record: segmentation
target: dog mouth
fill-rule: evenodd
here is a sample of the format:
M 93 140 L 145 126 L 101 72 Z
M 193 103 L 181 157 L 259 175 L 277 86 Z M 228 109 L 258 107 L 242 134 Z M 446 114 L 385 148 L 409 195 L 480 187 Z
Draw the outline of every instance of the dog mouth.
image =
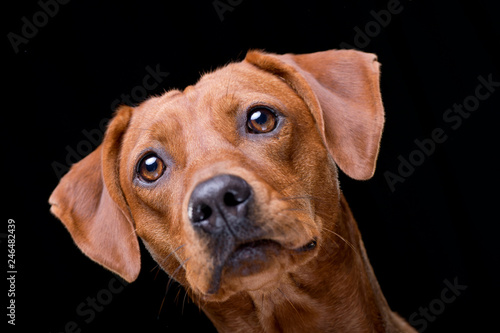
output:
M 287 248 L 275 240 L 269 239 L 262 239 L 245 242 L 239 245 L 230 253 L 226 259 L 214 272 L 211 288 L 208 290 L 208 294 L 216 294 L 220 288 L 222 277 L 226 278 L 231 277 L 244 277 L 259 273 L 269 268 L 274 264 L 278 264 L 276 259 L 285 252 L 292 254 L 299 255 L 303 253 L 308 252 L 316 248 L 317 244 L 316 238 L 314 238 L 301 247 L 291 249 Z
M 275 241 L 268 239 L 262 239 L 241 244 L 230 254 L 225 263 L 226 274 L 230 273 L 242 276 L 247 276 L 262 270 L 273 256 L 278 256 L 283 249 L 282 245 Z

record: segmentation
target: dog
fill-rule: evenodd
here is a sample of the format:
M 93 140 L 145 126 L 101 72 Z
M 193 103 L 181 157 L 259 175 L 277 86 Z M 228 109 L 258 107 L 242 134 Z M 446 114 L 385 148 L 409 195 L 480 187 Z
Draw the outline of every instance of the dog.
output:
M 160 267 L 183 286 L 220 332 L 416 332 L 408 323 L 389 308 L 369 262 L 356 222 L 339 187 L 338 169 L 357 181 L 373 177 L 384 123 L 384 111 L 379 88 L 379 64 L 376 55 L 353 50 L 332 50 L 307 54 L 274 54 L 252 49 L 241 62 L 234 62 L 201 77 L 195 85 L 150 98 L 136 107 L 120 106 L 110 122 L 101 145 L 92 153 L 70 168 L 50 197 L 51 212 L 64 223 L 78 247 L 90 258 L 130 282 L 138 277 L 141 264 L 139 237 Z

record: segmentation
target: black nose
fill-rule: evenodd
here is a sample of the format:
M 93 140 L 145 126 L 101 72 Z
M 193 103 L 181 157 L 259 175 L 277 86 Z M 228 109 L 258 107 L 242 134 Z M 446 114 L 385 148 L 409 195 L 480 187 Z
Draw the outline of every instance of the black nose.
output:
M 246 217 L 248 210 L 248 205 L 252 197 L 252 191 L 250 185 L 243 179 L 236 176 L 224 174 L 213 177 L 197 185 L 191 194 L 188 207 L 188 216 L 194 227 L 199 228 L 210 233 L 216 233 L 226 227 L 231 228 L 231 224 L 238 223 L 241 219 Z

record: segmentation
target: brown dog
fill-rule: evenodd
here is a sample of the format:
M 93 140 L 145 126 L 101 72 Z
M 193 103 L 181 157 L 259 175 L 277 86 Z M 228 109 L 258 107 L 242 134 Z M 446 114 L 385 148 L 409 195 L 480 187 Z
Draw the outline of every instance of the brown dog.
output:
M 373 176 L 384 120 L 384 114 L 379 87 L 379 65 L 374 54 L 345 50 L 332 50 L 304 55 L 280 55 L 250 51 L 243 62 L 230 64 L 201 78 L 196 85 L 151 98 L 137 107 L 121 107 L 110 124 L 101 146 L 71 169 L 61 181 L 49 200 L 52 212 L 63 222 L 82 251 L 92 259 L 129 281 L 136 280 L 140 270 L 139 236 L 160 266 L 184 287 L 221 332 L 416 332 L 407 323 L 389 309 L 369 262 L 355 221 L 339 188 L 337 166 L 350 177 L 361 181 Z

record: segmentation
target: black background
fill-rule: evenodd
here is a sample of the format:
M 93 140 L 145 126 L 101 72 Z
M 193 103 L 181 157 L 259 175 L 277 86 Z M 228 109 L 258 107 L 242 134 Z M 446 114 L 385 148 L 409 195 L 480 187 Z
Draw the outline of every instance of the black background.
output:
M 386 123 L 376 173 L 373 179 L 360 183 L 341 175 L 341 185 L 357 220 L 378 279 L 391 307 L 407 319 L 421 308 L 438 304 L 447 279 L 468 287 L 427 325 L 425 332 L 479 332 L 497 326 L 499 280 L 498 153 L 497 139 L 500 104 L 500 88 L 492 93 L 455 130 L 442 119 L 446 110 L 474 95 L 480 76 L 500 82 L 500 15 L 489 0 L 432 2 L 400 0 L 401 11 L 382 28 L 372 13 L 387 9 L 388 1 L 231 1 L 234 5 L 220 17 L 211 1 L 73 1 L 59 6 L 58 12 L 39 27 L 37 34 L 15 52 L 7 37 L 10 31 L 21 36 L 24 16 L 33 23 L 33 15 L 42 9 L 36 0 L 3 4 L 4 88 L 2 120 L 2 179 L 4 183 L 2 246 L 6 266 L 7 242 L 5 236 L 8 218 L 16 220 L 16 328 L 30 328 L 37 332 L 63 332 L 68 322 L 74 321 L 82 332 L 161 332 L 214 331 L 210 323 L 175 283 L 165 297 L 166 274 L 153 269 L 155 265 L 147 252 L 143 250 L 143 267 L 139 279 L 111 297 L 91 321 L 90 315 L 80 316 L 75 310 L 97 294 L 104 298 L 113 275 L 82 255 L 61 223 L 49 213 L 48 197 L 59 181 L 53 167 L 54 162 L 65 164 L 69 148 L 75 150 L 88 140 L 83 131 L 97 130 L 102 119 L 111 117 L 113 102 L 142 84 L 148 66 L 170 73 L 151 94 L 160 94 L 166 89 L 184 87 L 195 82 L 200 74 L 244 57 L 246 49 L 257 48 L 277 53 L 306 53 L 335 48 L 346 43 L 364 51 L 377 53 L 382 64 L 381 89 L 386 112 Z M 392 192 L 384 175 L 387 171 L 398 173 L 399 155 L 406 159 L 418 148 L 413 141 L 428 139 L 435 128 L 442 128 L 448 137 Z M 357 40 L 356 31 L 367 28 L 372 37 Z M 4 284 L 2 307 L 6 313 L 8 284 Z

